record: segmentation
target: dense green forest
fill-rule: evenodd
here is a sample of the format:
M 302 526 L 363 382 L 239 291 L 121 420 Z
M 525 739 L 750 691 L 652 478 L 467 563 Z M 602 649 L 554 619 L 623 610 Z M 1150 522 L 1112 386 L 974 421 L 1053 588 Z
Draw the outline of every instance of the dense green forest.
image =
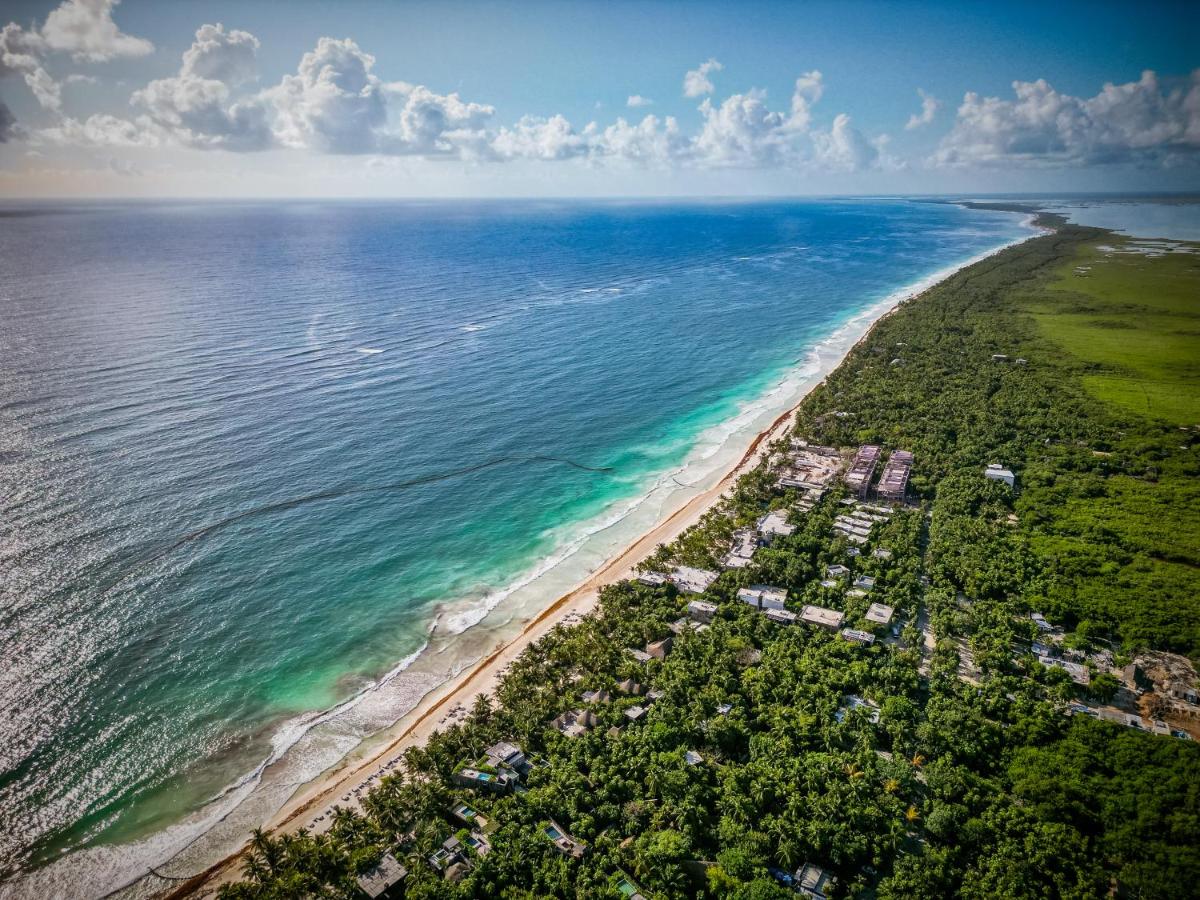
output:
M 885 317 L 798 411 L 795 436 L 836 448 L 871 443 L 915 453 L 909 503 L 877 521 L 857 548 L 831 526 L 847 508 L 844 487 L 799 507 L 797 491 L 779 489 L 768 460 L 740 480 L 730 500 L 646 563 L 651 572 L 682 564 L 716 569 L 733 533 L 773 509 L 786 510 L 795 530 L 757 551 L 748 567 L 724 570 L 702 597 L 718 607 L 707 629 L 681 623 L 691 599 L 671 585 L 624 582 L 604 589 L 597 613 L 551 633 L 517 660 L 494 699 L 479 698 L 467 719 L 405 754 L 403 770 L 383 779 L 358 812 L 339 810 L 328 832 L 255 837 L 242 882 L 221 889 L 224 898 L 358 897 L 355 879 L 389 851 L 407 867 L 406 897 L 651 897 L 761 898 L 797 896 L 788 876 L 807 862 L 833 875 L 830 897 L 923 898 L 1175 897 L 1196 895 L 1200 881 L 1200 745 L 1063 712 L 1079 692 L 1105 693 L 1107 674 L 1087 688 L 1013 650 L 1036 634 L 1033 610 L 1067 627 L 1074 645 L 1125 654 L 1147 646 L 1200 658 L 1196 437 L 1191 408 L 1171 397 L 1195 378 L 1200 254 L 1110 253 L 1111 234 L 1059 224 L 1057 229 L 964 270 Z M 751 583 L 785 587 L 790 611 L 810 603 L 844 612 L 846 625 L 874 632 L 870 647 L 810 625 L 777 625 L 736 596 Z M 493 793 L 458 786 L 453 774 L 498 740 L 518 743 L 534 763 L 517 792 Z M 425 861 L 449 837 L 469 832 L 450 811 L 463 800 L 487 817 L 487 855 L 468 849 L 461 880 L 448 880 Z M 551 721 L 575 708 L 591 710 L 595 720 L 577 737 L 564 735 Z M 545 834 L 551 820 L 587 847 L 579 859 L 560 852 Z M 1074 340 L 1074 328 L 1133 332 L 1109 348 Z M 868 602 L 894 606 L 896 627 L 877 628 L 864 618 Z M 627 650 L 670 636 L 671 653 L 644 662 Z M 1016 472 L 1016 489 L 982 476 L 993 461 Z M 876 580 L 863 594 L 845 589 L 863 574 Z M 848 569 L 845 580 L 827 579 L 831 565 Z M 648 710 L 637 722 L 625 714 L 636 705 Z

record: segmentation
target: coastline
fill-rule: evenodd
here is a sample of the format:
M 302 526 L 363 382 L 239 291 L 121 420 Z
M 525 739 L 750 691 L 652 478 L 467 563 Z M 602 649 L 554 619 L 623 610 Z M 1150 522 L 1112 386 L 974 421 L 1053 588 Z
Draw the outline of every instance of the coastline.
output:
M 816 371 L 805 375 L 802 386 L 784 410 L 754 436 L 738 460 L 712 486 L 666 510 L 656 524 L 594 569 L 583 581 L 529 618 L 514 637 L 497 642 L 469 667 L 427 691 L 416 704 L 395 723 L 368 738 L 315 779 L 296 791 L 262 826 L 281 834 L 304 829 L 321 831 L 319 818 L 336 805 L 354 807 L 356 793 L 369 789 L 375 778 L 388 770 L 407 747 L 423 743 L 446 722 L 447 714 L 459 707 L 467 708 L 478 694 L 492 694 L 510 663 L 554 627 L 585 615 L 594 608 L 601 587 L 627 577 L 659 544 L 671 541 L 717 503 L 736 478 L 759 463 L 767 448 L 786 433 L 799 403 L 869 334 L 874 325 L 903 303 L 916 298 L 957 273 L 1015 245 L 1045 233 L 1048 229 L 1034 225 L 1034 215 L 1027 215 L 1021 223 L 1032 232 L 941 270 L 893 293 L 849 318 L 834 334 L 844 333 L 845 341 L 836 359 L 820 360 Z M 239 879 L 242 848 L 166 892 L 165 897 L 214 896 L 220 885 Z

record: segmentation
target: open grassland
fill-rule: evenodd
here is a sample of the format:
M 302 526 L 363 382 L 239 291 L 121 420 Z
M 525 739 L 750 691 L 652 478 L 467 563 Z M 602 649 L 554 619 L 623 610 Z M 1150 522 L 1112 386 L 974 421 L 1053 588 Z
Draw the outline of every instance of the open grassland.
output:
M 1106 241 L 1081 247 L 1073 259 L 1063 264 L 1044 293 L 1044 301 L 1031 306 L 1041 332 L 1075 358 L 1089 365 L 1089 371 L 1081 377 L 1083 385 L 1096 399 L 1122 409 L 1181 425 L 1200 424 L 1200 253 L 1176 250 L 1161 256 L 1148 256 L 1129 241 Z

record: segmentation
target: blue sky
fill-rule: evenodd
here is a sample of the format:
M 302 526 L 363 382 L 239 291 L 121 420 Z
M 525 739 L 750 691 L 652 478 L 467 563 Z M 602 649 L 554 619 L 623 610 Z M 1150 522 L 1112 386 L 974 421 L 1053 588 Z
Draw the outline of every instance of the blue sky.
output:
M 67 0 L 9 4 L 0 60 L 0 193 L 11 196 L 50 194 L 235 196 L 272 195 L 778 194 L 1200 189 L 1200 15 L 1195 4 L 677 3 L 324 3 Z M 688 92 L 687 72 L 699 73 Z

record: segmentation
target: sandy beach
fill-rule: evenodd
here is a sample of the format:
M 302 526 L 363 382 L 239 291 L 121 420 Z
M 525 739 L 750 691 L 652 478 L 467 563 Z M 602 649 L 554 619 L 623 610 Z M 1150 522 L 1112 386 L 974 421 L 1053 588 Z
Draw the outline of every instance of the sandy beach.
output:
M 830 373 L 885 315 L 961 270 L 1006 248 L 1001 247 L 938 272 L 895 293 L 854 317 L 845 327 L 848 338 L 836 358 L 826 360 L 787 409 L 754 437 L 738 459 L 713 485 L 670 511 L 654 526 L 590 573 L 583 582 L 546 606 L 514 636 L 500 640 L 461 673 L 428 691 L 406 715 L 350 753 L 317 779 L 296 791 L 262 826 L 279 834 L 305 829 L 318 833 L 328 826 L 334 806 L 354 808 L 376 781 L 401 764 L 401 755 L 406 748 L 424 743 L 431 735 L 463 718 L 478 694 L 491 695 L 510 665 L 525 649 L 559 624 L 569 624 L 593 610 L 601 588 L 631 576 L 637 565 L 663 543 L 670 542 L 699 519 L 721 498 L 740 475 L 756 466 L 771 445 L 788 432 L 795 411 L 804 397 Z M 164 896 L 175 898 L 215 896 L 221 885 L 239 879 L 241 851 L 230 855 L 178 885 Z

